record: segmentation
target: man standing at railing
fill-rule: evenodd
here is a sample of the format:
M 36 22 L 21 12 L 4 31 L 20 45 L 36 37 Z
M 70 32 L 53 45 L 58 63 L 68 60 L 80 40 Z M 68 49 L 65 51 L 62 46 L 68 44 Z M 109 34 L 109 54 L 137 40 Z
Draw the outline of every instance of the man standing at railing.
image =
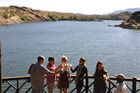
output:
M 44 56 L 40 56 L 37 58 L 37 62 L 36 63 L 31 65 L 28 71 L 28 75 L 29 73 L 31 77 L 32 91 L 32 93 L 41 93 L 43 89 L 44 84 L 45 74 L 50 75 L 54 74 L 54 72 L 52 72 L 46 68 L 46 67 L 42 65 L 44 63 L 45 59 L 45 57 Z

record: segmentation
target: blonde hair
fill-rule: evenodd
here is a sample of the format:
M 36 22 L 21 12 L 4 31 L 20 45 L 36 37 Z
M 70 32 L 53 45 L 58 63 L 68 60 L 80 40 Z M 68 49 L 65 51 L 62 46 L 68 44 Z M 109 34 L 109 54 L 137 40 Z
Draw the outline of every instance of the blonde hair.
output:
M 67 60 L 69 59 L 65 56 L 61 56 L 61 60 Z

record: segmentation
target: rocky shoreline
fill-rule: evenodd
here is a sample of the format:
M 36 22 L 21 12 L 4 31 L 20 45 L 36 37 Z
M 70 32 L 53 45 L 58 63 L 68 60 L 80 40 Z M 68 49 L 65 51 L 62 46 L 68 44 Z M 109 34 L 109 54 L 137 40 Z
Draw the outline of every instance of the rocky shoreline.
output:
M 129 19 L 125 20 L 120 24 L 119 25 L 115 25 L 115 27 L 120 27 L 128 29 L 133 29 L 140 30 L 140 11 L 136 11 L 138 12 L 135 12 L 131 15 Z
M 79 14 L 67 13 L 55 12 L 47 11 L 35 10 L 30 8 L 24 7 L 12 6 L 8 6 L 10 7 L 0 7 L 0 25 L 8 25 L 12 24 L 27 23 L 39 22 L 50 21 L 66 21 L 64 20 L 69 21 L 97 21 L 102 22 L 102 20 L 124 20 L 128 18 L 131 13 L 127 12 L 122 13 L 118 14 L 101 15 L 89 15 Z
M 135 29 L 140 30 L 140 24 L 138 23 L 133 24 L 122 22 L 121 24 L 117 25 L 114 26 L 117 27 L 121 27 L 127 29 Z

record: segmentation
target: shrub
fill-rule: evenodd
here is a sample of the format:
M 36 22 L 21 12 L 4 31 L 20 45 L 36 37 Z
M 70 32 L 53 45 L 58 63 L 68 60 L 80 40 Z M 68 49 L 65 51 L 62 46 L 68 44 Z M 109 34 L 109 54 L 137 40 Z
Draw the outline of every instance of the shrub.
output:
M 23 21 L 29 21 L 29 17 L 27 16 L 22 16 L 21 19 Z

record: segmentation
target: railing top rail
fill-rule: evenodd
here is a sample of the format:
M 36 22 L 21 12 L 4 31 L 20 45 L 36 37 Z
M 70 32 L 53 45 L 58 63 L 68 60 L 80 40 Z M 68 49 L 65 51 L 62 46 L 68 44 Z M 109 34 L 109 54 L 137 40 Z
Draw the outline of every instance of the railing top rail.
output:
M 29 79 L 31 77 L 29 76 L 17 76 L 15 77 L 2 77 L 2 81 L 8 80 L 12 80 L 23 79 Z M 134 79 L 132 78 L 125 77 L 125 81 L 132 81 Z M 109 76 L 111 80 L 116 80 L 116 77 L 114 76 Z M 89 80 L 90 79 L 93 79 L 95 77 L 92 75 L 88 75 Z M 140 78 L 136 78 L 136 81 L 139 82 L 140 82 Z M 75 75 L 71 75 L 71 78 L 75 78 Z
M 2 80 L 11 80 L 24 79 L 29 79 L 31 77 L 29 76 L 18 76 L 14 77 L 2 77 Z
M 125 81 L 131 81 L 134 80 L 132 79 L 136 77 L 129 78 L 130 77 L 125 77 Z M 110 76 L 108 77 L 112 80 L 116 80 L 116 77 L 114 76 Z M 92 75 L 88 75 L 88 78 L 94 78 L 94 76 Z M 140 82 L 140 78 L 136 78 L 136 81 Z

